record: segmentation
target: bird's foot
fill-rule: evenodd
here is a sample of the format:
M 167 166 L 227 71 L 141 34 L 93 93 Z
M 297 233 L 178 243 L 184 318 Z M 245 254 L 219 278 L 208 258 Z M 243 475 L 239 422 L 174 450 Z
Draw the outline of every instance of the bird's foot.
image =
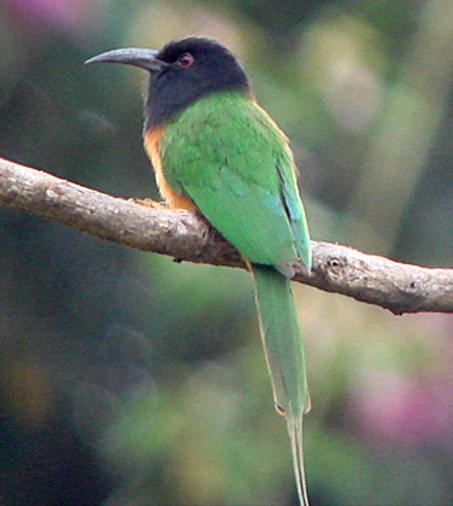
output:
M 131 198 L 127 200 L 135 203 L 148 207 L 161 209 L 164 208 L 168 209 L 168 205 L 164 202 L 159 202 L 152 200 L 154 199 L 149 198 L 141 199 Z

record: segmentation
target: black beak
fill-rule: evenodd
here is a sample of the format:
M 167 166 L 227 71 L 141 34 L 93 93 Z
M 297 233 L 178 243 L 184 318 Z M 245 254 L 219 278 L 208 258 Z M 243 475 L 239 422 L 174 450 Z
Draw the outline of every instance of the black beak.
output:
M 138 48 L 125 48 L 108 51 L 88 59 L 84 64 L 101 63 L 116 63 L 135 66 L 153 72 L 160 71 L 169 65 L 166 62 L 156 59 L 158 52 L 157 50 Z

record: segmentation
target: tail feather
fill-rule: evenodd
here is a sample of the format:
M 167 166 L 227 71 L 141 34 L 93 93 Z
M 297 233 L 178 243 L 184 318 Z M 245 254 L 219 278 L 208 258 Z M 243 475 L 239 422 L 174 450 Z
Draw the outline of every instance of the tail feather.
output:
M 309 502 L 306 483 L 303 454 L 303 415 L 296 417 L 289 412 L 286 417 L 287 423 L 287 428 L 290 436 L 294 470 L 296 479 L 296 485 L 301 506 L 309 506 Z
M 303 429 L 303 413 L 309 410 L 310 402 L 307 386 L 302 342 L 297 317 L 295 305 L 290 286 L 290 281 L 282 274 L 270 266 L 252 265 L 252 271 L 255 283 L 255 290 L 260 323 L 261 334 L 273 390 L 275 404 L 278 411 L 286 418 L 292 449 L 293 461 L 299 498 L 302 506 L 309 506 L 305 480 L 303 458 L 302 435 Z

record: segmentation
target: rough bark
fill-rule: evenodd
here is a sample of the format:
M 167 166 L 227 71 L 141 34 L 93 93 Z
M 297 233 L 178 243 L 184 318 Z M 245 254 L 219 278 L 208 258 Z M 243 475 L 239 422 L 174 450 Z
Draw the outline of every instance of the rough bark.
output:
M 42 171 L 20 165 L 0 158 L 0 201 L 3 205 L 21 209 L 61 223 L 100 238 L 146 251 L 169 255 L 177 260 L 245 268 L 238 252 L 199 215 L 185 211 L 175 211 L 155 203 L 147 204 L 110 196 L 55 177 Z M 453 312 L 453 269 L 429 268 L 395 262 L 386 258 L 367 254 L 344 246 L 323 242 L 312 241 L 313 267 L 311 274 L 299 273 L 294 280 L 326 291 L 340 293 L 362 301 L 380 306 L 396 314 L 425 311 L 436 312 Z

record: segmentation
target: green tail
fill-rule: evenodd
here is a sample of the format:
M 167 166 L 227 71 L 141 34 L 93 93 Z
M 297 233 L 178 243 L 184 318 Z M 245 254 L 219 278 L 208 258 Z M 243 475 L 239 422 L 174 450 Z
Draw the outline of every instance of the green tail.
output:
M 255 283 L 255 290 L 259 316 L 261 333 L 273 389 L 274 399 L 277 410 L 286 418 L 288 431 L 291 441 L 294 466 L 298 493 L 302 506 L 309 506 L 306 488 L 304 470 L 302 441 L 303 423 L 303 415 L 309 408 L 309 396 L 307 386 L 303 349 L 294 300 L 290 286 L 290 281 L 274 268 L 260 265 L 252 265 L 252 271 Z

